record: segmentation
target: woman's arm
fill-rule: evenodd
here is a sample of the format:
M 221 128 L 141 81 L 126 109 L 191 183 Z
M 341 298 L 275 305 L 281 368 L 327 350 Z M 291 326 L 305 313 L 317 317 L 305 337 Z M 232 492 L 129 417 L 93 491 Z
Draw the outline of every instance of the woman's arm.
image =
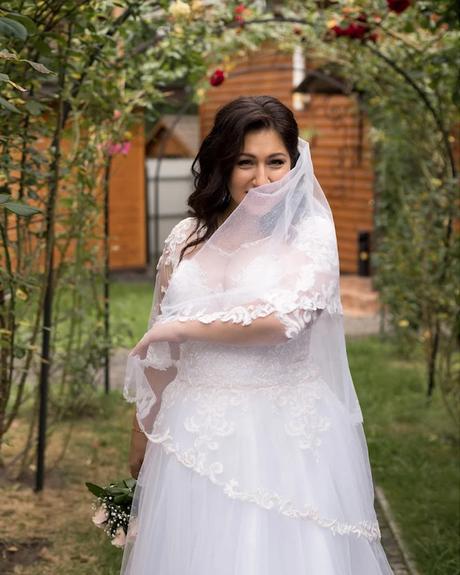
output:
M 136 414 L 135 412 L 132 425 L 129 458 L 129 465 L 131 476 L 137 479 L 144 458 L 146 445 L 148 440 L 145 434 L 140 430 Z
M 248 325 L 244 325 L 230 322 L 216 321 L 206 324 L 199 321 L 193 321 L 179 322 L 173 328 L 177 333 L 178 341 L 198 341 L 222 343 L 236 345 L 272 345 L 288 341 L 285 332 L 285 327 L 277 317 L 273 313 L 265 317 L 259 318 L 253 321 Z
M 286 334 L 286 327 L 273 312 L 268 316 L 256 319 L 248 325 L 239 324 L 217 320 L 207 324 L 194 320 L 182 322 L 176 321 L 155 324 L 144 336 L 131 352 L 132 355 L 138 355 L 144 359 L 149 345 L 155 342 L 165 341 L 179 343 L 186 341 L 199 341 L 219 343 L 234 345 L 248 345 L 253 346 L 274 345 L 285 342 L 289 339 Z

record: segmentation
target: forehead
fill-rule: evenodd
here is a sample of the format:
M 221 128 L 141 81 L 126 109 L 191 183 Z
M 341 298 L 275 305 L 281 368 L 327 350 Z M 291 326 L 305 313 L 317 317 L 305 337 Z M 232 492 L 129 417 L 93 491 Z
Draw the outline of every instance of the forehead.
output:
M 245 135 L 243 146 L 239 154 L 264 155 L 272 155 L 277 153 L 288 154 L 287 150 L 281 137 L 275 130 L 261 130 L 249 132 Z

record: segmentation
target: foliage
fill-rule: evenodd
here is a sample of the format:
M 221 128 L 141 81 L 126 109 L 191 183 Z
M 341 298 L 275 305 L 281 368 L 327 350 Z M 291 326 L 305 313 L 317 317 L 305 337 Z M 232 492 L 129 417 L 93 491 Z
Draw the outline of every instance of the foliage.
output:
M 340 0 L 318 6 L 318 1 L 223 3 L 192 1 L 93 0 L 89 2 L 11 0 L 0 7 L 0 191 L 3 195 L 0 288 L 1 351 L 0 356 L 0 443 L 26 397 L 26 382 L 40 365 L 40 343 L 51 333 L 51 373 L 58 383 L 51 391 L 51 414 L 57 419 L 82 408 L 94 387 L 94 376 L 110 343 L 103 329 L 105 308 L 102 293 L 108 242 L 104 242 L 101 216 L 105 175 L 110 173 L 110 152 L 125 150 L 137 122 L 156 120 L 165 106 L 177 105 L 176 93 L 185 92 L 185 108 L 203 100 L 210 81 L 216 90 L 231 72 L 235 58 L 272 40 L 288 51 L 299 45 L 316 59 L 337 65 L 372 123 L 371 133 L 377 152 L 376 256 L 374 264 L 381 292 L 397 332 L 411 345 L 424 343 L 430 392 L 437 377 L 450 407 L 459 405 L 453 351 L 459 332 L 457 292 L 454 282 L 459 250 L 453 231 L 459 205 L 453 200 L 458 180 L 453 158 L 452 132 L 459 120 L 458 105 L 460 100 L 458 11 L 453 0 L 407 2 L 375 0 Z M 41 211 L 26 220 L 21 214 L 34 208 Z M 52 303 L 52 318 L 42 312 Z
M 190 7 L 183 2 L 94 0 L 90 2 L 11 0 L 0 7 L 0 186 L 3 208 L 0 281 L 1 362 L 0 375 L 0 444 L 29 394 L 36 394 L 32 381 L 33 373 L 49 365 L 53 384 L 49 403 L 51 418 L 67 417 L 86 408 L 93 394 L 96 374 L 111 343 L 104 330 L 105 303 L 103 299 L 104 263 L 109 245 L 102 226 L 103 190 L 110 171 L 111 153 L 127 153 L 132 133 L 143 120 L 157 118 L 168 95 L 185 86 L 186 105 L 199 101 L 207 81 L 208 67 L 220 52 L 254 48 L 268 36 L 265 31 L 232 34 L 220 39 L 224 24 L 233 19 L 232 6 L 217 5 L 210 9 L 197 0 Z M 32 416 L 28 447 L 33 444 L 35 420 Z M 25 221 L 22 216 L 35 211 L 39 214 Z M 50 335 L 50 351 L 46 342 Z

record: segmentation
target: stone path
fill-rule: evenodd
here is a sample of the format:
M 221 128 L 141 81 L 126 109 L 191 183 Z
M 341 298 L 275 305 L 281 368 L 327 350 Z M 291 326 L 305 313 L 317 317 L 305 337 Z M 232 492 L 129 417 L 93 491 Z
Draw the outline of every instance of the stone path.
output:
M 381 531 L 381 540 L 388 560 L 392 568 L 394 575 L 418 575 L 408 567 L 408 563 L 393 532 L 383 511 L 380 498 L 377 495 L 375 503 L 375 507 Z

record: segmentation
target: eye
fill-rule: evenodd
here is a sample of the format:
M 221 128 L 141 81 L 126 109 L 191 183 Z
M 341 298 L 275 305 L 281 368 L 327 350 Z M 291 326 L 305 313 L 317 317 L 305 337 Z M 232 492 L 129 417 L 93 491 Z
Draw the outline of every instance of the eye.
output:
M 250 165 L 251 164 L 251 160 L 247 159 L 243 159 L 239 161 L 238 161 L 237 165 L 240 166 Z
M 285 161 L 281 159 L 275 159 L 270 162 L 270 163 L 274 165 L 281 166 L 285 164 Z

